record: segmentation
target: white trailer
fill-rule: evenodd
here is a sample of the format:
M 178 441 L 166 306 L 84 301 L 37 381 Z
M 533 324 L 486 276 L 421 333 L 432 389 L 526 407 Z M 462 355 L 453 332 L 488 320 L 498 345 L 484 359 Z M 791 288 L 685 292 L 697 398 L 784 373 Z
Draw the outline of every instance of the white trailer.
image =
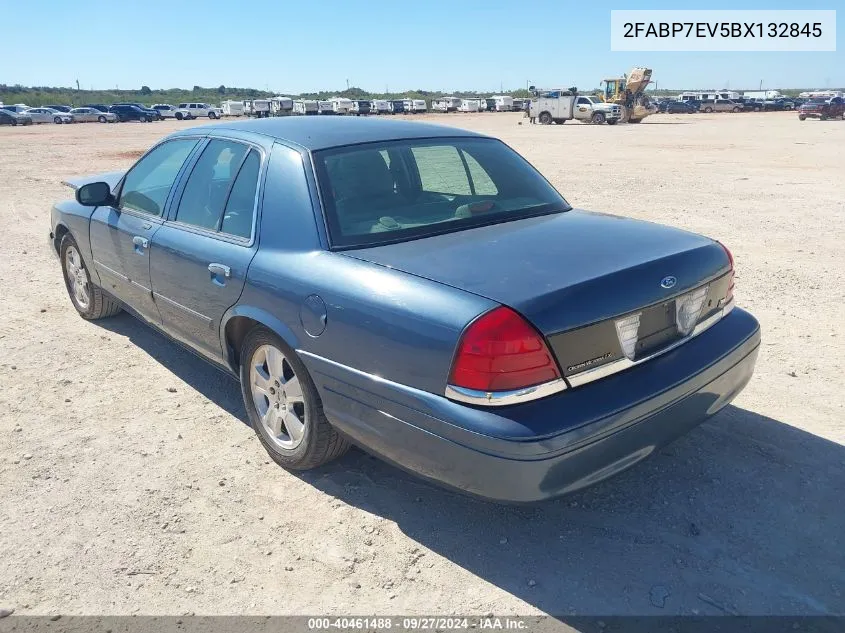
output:
M 293 109 L 293 99 L 283 96 L 277 96 L 270 99 L 271 113 L 275 116 L 279 116 L 291 113 Z
M 221 105 L 223 116 L 243 116 L 245 112 L 244 102 L 238 101 L 227 100 L 222 102 Z
M 463 112 L 478 112 L 480 109 L 480 99 L 462 99 L 460 104 L 458 107 L 458 111 Z
M 419 99 L 413 99 L 412 102 L 412 107 L 411 111 L 414 113 L 423 113 L 427 112 L 427 105 L 425 100 Z
M 461 99 L 456 97 L 443 97 L 432 102 L 432 110 L 442 112 L 453 112 L 457 111 L 461 104 Z
M 783 96 L 779 90 L 764 90 L 762 91 L 744 91 L 742 96 L 747 99 L 754 99 L 771 100 L 780 98 Z
M 301 115 L 314 115 L 318 114 L 318 102 L 315 100 L 296 100 L 293 104 L 293 113 Z
M 330 100 L 332 104 L 334 114 L 347 114 L 351 112 L 353 108 L 353 100 L 346 98 L 335 97 Z
M 318 108 L 318 114 L 324 115 L 329 114 L 334 114 L 333 103 L 328 100 L 317 100 Z
M 371 100 L 371 113 L 376 114 L 389 114 L 390 111 L 389 106 L 389 101 L 381 99 Z
M 271 109 L 271 103 L 269 99 L 256 99 L 252 101 L 252 114 L 260 118 L 267 117 L 270 115 Z
M 514 101 L 513 97 L 506 95 L 493 95 L 492 98 L 495 102 L 495 109 L 497 112 L 508 111 L 512 111 L 514 108 Z

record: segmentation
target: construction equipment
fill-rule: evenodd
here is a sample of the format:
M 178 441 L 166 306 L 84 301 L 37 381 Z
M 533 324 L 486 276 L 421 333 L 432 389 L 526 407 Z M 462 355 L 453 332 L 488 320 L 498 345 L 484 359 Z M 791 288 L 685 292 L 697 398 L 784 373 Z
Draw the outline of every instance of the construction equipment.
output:
M 626 75 L 620 78 L 612 78 L 601 80 L 605 90 L 600 96 L 604 102 L 619 104 L 622 108 L 622 122 L 638 123 L 648 116 L 657 112 L 658 108 L 644 93 L 651 80 L 652 69 L 635 67 Z

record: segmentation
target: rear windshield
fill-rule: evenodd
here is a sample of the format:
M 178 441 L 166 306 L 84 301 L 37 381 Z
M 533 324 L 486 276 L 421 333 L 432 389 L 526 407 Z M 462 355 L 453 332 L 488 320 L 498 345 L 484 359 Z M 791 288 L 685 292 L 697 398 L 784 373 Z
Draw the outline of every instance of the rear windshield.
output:
M 503 143 L 494 139 L 458 138 L 404 140 L 337 148 L 315 152 L 314 156 L 331 242 L 334 247 L 348 248 L 370 246 L 459 230 L 531 216 L 565 211 L 571 208 L 555 189 L 526 161 Z

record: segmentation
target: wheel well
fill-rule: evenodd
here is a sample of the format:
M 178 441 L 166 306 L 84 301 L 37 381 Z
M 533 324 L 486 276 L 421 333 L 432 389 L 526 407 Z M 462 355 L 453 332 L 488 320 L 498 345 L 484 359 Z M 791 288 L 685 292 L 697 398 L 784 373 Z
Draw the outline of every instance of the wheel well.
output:
M 58 255 L 61 243 L 61 242 L 65 234 L 66 234 L 70 231 L 63 225 L 60 224 L 56 227 L 53 241 L 54 249 Z
M 261 323 L 249 317 L 237 316 L 231 319 L 226 323 L 225 332 L 226 351 L 231 365 L 235 368 L 240 367 L 240 351 L 244 340 L 248 332 L 257 325 L 261 325 Z

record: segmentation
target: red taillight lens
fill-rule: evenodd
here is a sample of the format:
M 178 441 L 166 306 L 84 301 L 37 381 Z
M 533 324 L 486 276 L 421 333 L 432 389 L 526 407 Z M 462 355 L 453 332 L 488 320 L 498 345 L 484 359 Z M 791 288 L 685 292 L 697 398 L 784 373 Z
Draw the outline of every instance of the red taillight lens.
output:
M 733 299 L 734 287 L 734 260 L 733 256 L 731 252 L 723 243 L 719 242 L 722 247 L 726 253 L 729 260 L 730 266 L 730 270 L 729 287 L 725 299 L 725 303 L 729 303 Z
M 539 384 L 560 378 L 556 363 L 543 338 L 524 318 L 509 308 L 499 307 L 483 315 L 470 324 L 464 332 L 458 345 L 449 380 L 449 385 L 487 392 L 509 391 Z

